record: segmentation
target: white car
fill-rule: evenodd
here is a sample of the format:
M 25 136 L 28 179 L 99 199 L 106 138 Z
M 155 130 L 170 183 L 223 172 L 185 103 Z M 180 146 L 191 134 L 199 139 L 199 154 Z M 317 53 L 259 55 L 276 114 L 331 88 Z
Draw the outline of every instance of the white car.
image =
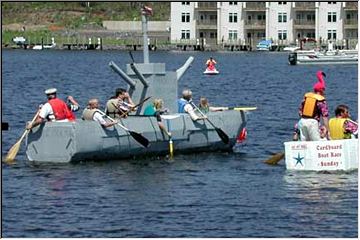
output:
M 295 45 L 291 45 L 286 47 L 282 50 L 286 51 L 293 52 L 300 49 L 301 48 Z
M 17 44 L 24 44 L 26 41 L 27 40 L 23 37 L 16 37 L 12 39 L 13 42 Z

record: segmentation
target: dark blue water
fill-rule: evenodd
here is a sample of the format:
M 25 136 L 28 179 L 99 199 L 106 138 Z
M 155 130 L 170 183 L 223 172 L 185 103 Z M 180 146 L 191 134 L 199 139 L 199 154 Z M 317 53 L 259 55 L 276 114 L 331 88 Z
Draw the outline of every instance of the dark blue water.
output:
M 196 100 L 202 95 L 207 96 L 212 104 L 218 106 L 257 106 L 258 110 L 249 114 L 247 143 L 236 153 L 204 153 L 189 155 L 176 154 L 173 162 L 169 162 L 165 157 L 71 164 L 30 164 L 26 159 L 24 144 L 17 155 L 17 165 L 2 165 L 2 237 L 358 237 L 358 172 L 332 174 L 292 172 L 286 170 L 283 161 L 277 166 L 270 166 L 263 163 L 270 155 L 283 150 L 283 142 L 291 139 L 292 129 L 297 119 L 297 108 L 305 92 L 310 90 L 316 81 L 315 73 L 319 68 L 327 73 L 327 99 L 332 113 L 337 104 L 345 103 L 350 106 L 352 117 L 358 119 L 358 66 L 288 66 L 287 55 L 282 53 L 245 53 L 151 52 L 150 58 L 151 62 L 166 62 L 168 70 L 174 70 L 180 67 L 190 55 L 195 57 L 192 67 L 179 82 L 179 91 L 186 87 L 192 88 Z M 109 61 L 115 61 L 122 69 L 131 60 L 127 52 L 107 51 L 6 51 L 2 52 L 2 121 L 9 122 L 10 130 L 2 132 L 2 156 L 17 141 L 23 132 L 26 121 L 31 120 L 39 104 L 46 100 L 43 91 L 50 87 L 58 87 L 59 97 L 74 96 L 83 107 L 89 98 L 98 96 L 104 105 L 106 99 L 113 94 L 115 88 L 126 85 L 108 66 Z M 211 55 L 216 59 L 221 74 L 217 76 L 202 76 L 205 60 Z M 134 52 L 135 61 L 142 62 L 142 52 Z

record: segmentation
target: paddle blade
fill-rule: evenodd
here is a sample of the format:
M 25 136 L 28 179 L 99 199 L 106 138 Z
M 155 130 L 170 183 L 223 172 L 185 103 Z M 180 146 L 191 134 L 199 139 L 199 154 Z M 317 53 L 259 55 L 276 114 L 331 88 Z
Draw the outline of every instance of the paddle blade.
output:
M 4 162 L 13 162 L 19 150 L 21 143 L 21 141 L 18 141 L 17 143 L 12 146 L 5 158 Z
M 216 131 L 219 136 L 224 143 L 227 144 L 229 143 L 229 138 L 227 134 L 221 129 L 219 128 L 215 128 Z
M 281 152 L 282 153 L 278 153 L 269 158 L 268 160 L 264 161 L 266 163 L 271 165 L 275 165 L 281 160 L 285 157 L 285 153 Z
M 130 135 L 138 142 L 145 147 L 148 147 L 149 145 L 149 140 L 140 134 L 136 132 L 132 131 L 129 130 Z

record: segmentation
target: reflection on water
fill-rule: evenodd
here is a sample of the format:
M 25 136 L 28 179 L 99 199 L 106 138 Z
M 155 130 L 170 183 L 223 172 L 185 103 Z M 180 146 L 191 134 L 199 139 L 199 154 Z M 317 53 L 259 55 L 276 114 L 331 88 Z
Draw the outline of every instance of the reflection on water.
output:
M 289 205 L 297 204 L 297 211 L 293 212 L 293 218 L 297 219 L 302 226 L 306 226 L 312 229 L 323 230 L 327 232 L 320 235 L 324 237 L 329 237 L 335 232 L 341 230 L 345 232 L 350 230 L 350 226 L 341 226 L 344 222 L 344 215 L 354 220 L 347 223 L 357 223 L 357 198 L 353 197 L 357 195 L 357 188 L 358 184 L 357 179 L 356 172 L 348 173 L 332 173 L 300 172 L 294 172 L 288 171 L 284 176 L 284 197 Z M 348 209 L 343 209 L 344 204 L 350 207 Z M 309 230 L 304 230 L 305 236 Z

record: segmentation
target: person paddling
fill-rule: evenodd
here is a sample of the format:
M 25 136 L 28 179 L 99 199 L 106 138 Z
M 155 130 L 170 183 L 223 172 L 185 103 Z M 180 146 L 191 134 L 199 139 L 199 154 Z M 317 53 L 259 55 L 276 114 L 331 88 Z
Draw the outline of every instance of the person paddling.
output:
M 47 94 L 48 102 L 41 106 L 40 112 L 38 116 L 35 121 L 31 124 L 32 123 L 28 123 L 26 128 L 29 130 L 42 123 L 46 121 L 55 122 L 53 121 L 62 122 L 74 121 L 75 117 L 65 102 L 57 97 L 56 92 L 57 94 L 57 89 L 55 88 L 50 88 L 45 91 L 46 96 Z
M 321 140 L 321 137 L 319 129 L 320 120 L 322 117 L 324 127 L 325 127 L 327 134 L 329 134 L 329 129 L 328 116 L 329 118 L 328 106 L 325 97 L 325 84 L 324 77 L 326 77 L 325 73 L 319 70 L 317 73 L 318 82 L 314 84 L 313 88 L 314 92 L 309 92 L 304 95 L 304 98 L 299 108 L 299 114 L 301 118 L 299 122 L 300 136 L 300 141 L 317 141 Z
M 93 98 L 88 101 L 88 105 L 87 108 L 85 108 L 83 112 L 82 117 L 83 120 L 94 121 L 99 122 L 104 128 L 110 127 L 117 124 L 119 122 L 116 120 L 111 122 L 107 122 L 104 118 L 104 116 L 98 111 L 99 107 L 99 102 L 97 98 Z
M 192 100 L 192 91 L 188 89 L 185 89 L 182 93 L 182 98 L 178 99 L 178 112 L 181 113 L 188 113 L 193 121 L 196 121 L 202 119 L 206 119 L 206 117 L 204 116 L 199 116 L 195 113 L 195 109 L 194 108 L 191 104 Z
M 228 110 L 228 107 L 216 107 L 210 106 L 207 98 L 205 97 L 201 97 L 200 99 L 199 106 L 198 106 L 201 112 L 205 113 L 205 114 L 209 112 L 222 111 Z
M 113 118 L 120 118 L 121 116 L 126 117 L 126 114 L 123 114 L 134 110 L 135 105 L 131 98 L 129 94 L 125 89 L 121 88 L 117 88 L 115 92 L 115 96 L 111 97 L 107 102 L 105 111 L 107 115 Z
M 352 135 L 357 138 L 358 132 L 358 124 L 350 119 L 349 107 L 345 105 L 341 104 L 336 107 L 335 112 L 335 117 L 330 119 L 329 121 L 330 133 L 331 140 L 344 139 L 348 139 L 352 138 Z
M 206 65 L 208 70 L 213 71 L 215 70 L 215 65 L 218 63 L 211 57 L 207 60 Z
M 147 106 L 144 111 L 144 115 L 147 116 L 155 116 L 157 121 L 158 127 L 159 125 L 160 130 L 170 137 L 171 135 L 172 134 L 168 131 L 166 129 L 162 121 L 161 115 L 168 112 L 168 109 L 163 109 L 163 100 L 159 98 L 157 99 L 155 99 L 152 104 Z

